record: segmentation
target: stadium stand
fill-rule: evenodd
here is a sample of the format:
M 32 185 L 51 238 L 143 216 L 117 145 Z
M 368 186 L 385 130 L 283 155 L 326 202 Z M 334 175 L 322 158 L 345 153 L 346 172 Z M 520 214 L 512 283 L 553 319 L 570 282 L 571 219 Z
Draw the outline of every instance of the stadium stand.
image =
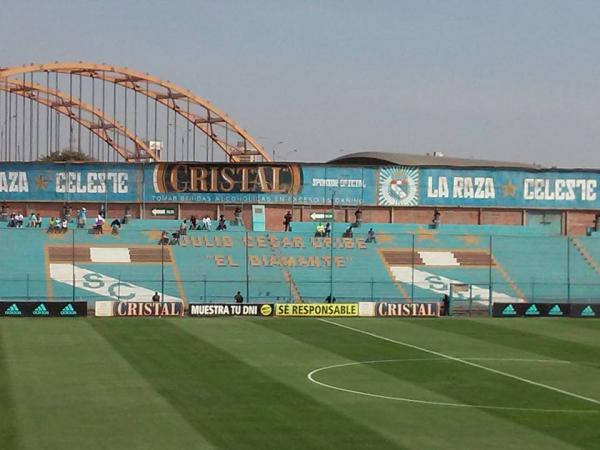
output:
M 349 224 L 333 223 L 333 249 L 329 237 L 315 237 L 316 223 L 293 223 L 293 232 L 247 232 L 243 226 L 229 226 L 227 231 L 187 231 L 177 245 L 160 245 L 161 231 L 174 232 L 181 222 L 173 220 L 133 220 L 114 236 L 106 225 L 104 234 L 96 234 L 87 229 L 70 230 L 66 233 L 47 233 L 45 229 L 0 229 L 1 259 L 8 268 L 1 275 L 4 299 L 84 299 L 91 302 L 108 298 L 150 300 L 154 292 L 164 293 L 165 300 L 228 302 L 238 290 L 251 302 L 322 302 L 330 293 L 339 301 L 375 300 L 422 301 L 440 300 L 444 294 L 450 294 L 458 301 L 487 305 L 491 294 L 493 301 L 598 301 L 600 284 L 600 239 L 593 237 L 575 238 L 536 233 L 527 227 L 500 225 L 445 225 L 436 230 L 417 224 L 365 224 L 354 229 L 352 238 L 340 237 Z M 367 232 L 373 226 L 377 242 L 366 242 Z

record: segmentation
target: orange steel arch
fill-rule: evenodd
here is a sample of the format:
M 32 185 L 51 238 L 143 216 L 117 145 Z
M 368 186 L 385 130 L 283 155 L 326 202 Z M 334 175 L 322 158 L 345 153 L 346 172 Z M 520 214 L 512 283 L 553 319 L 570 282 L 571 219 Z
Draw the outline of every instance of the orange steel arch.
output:
M 95 108 L 80 100 L 59 91 L 53 90 L 39 84 L 10 79 L 0 79 L 0 90 L 22 96 L 37 102 L 59 113 L 64 115 L 83 126 L 99 137 L 115 150 L 127 161 L 151 158 L 158 161 L 156 154 L 147 145 L 144 141 L 140 139 L 119 123 L 99 109 Z M 109 130 L 132 142 L 136 152 L 132 154 L 126 148 L 117 144 L 109 134 Z M 88 113 L 99 121 L 93 121 L 81 117 L 74 111 L 80 111 Z
M 249 161 L 259 155 L 267 161 L 272 159 L 261 145 L 232 119 L 205 99 L 175 84 L 144 73 L 127 68 L 108 65 L 81 62 L 73 63 L 56 63 L 34 64 L 18 67 L 0 68 L 0 79 L 26 73 L 47 72 L 85 76 L 113 83 L 133 90 L 147 96 L 172 110 L 187 120 L 204 133 L 226 153 L 231 161 Z M 181 101 L 201 107 L 205 111 L 204 115 L 192 113 L 177 101 Z M 241 140 L 243 146 L 231 145 L 228 140 L 228 130 L 235 133 Z M 215 127 L 225 127 L 225 138 L 218 133 Z

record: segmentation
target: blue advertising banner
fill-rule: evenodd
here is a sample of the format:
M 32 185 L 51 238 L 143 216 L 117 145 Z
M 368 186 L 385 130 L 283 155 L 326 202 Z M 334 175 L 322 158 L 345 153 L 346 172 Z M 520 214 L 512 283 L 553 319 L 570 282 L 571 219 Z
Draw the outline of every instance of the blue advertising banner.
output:
M 138 179 L 141 179 L 142 173 L 134 164 L 109 164 L 95 163 L 73 164 L 37 163 L 9 163 L 0 165 L 0 200 L 7 201 L 88 201 L 101 202 L 108 201 L 117 202 L 136 201 L 140 196 L 138 189 Z
M 328 205 L 333 201 L 337 205 L 492 207 L 555 209 L 600 209 L 599 186 L 600 172 L 551 170 L 540 171 L 513 169 L 421 167 L 388 166 L 378 167 L 334 166 L 310 164 L 292 164 L 158 163 L 154 164 L 98 163 L 65 164 L 58 163 L 8 163 L 0 165 L 0 201 L 112 202 L 235 203 Z
M 580 171 L 542 171 L 494 169 L 465 169 L 430 167 L 406 167 L 395 166 L 380 168 L 378 183 L 378 204 L 386 206 L 449 206 L 472 207 L 503 207 L 559 209 L 600 209 L 600 199 L 598 195 L 598 185 L 600 178 L 600 173 Z

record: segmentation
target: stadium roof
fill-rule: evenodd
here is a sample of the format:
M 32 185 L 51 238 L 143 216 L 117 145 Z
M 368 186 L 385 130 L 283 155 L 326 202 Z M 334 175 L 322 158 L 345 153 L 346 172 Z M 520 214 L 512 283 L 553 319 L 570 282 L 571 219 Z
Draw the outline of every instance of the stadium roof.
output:
M 373 165 L 389 164 L 407 166 L 446 166 L 469 167 L 493 167 L 520 168 L 539 169 L 543 167 L 536 164 L 488 160 L 473 159 L 444 156 L 438 153 L 433 155 L 429 154 L 424 155 L 381 152 L 359 152 L 342 156 L 329 161 L 328 163 L 342 164 Z

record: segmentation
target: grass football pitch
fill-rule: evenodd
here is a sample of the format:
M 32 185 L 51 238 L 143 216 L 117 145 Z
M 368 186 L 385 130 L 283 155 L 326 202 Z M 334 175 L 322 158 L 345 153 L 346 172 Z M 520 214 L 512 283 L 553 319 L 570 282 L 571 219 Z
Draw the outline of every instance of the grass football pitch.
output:
M 580 319 L 344 319 L 218 318 L 206 319 L 126 318 L 120 319 L 0 319 L 0 449 L 384 449 L 517 449 L 600 448 L 600 321 Z

